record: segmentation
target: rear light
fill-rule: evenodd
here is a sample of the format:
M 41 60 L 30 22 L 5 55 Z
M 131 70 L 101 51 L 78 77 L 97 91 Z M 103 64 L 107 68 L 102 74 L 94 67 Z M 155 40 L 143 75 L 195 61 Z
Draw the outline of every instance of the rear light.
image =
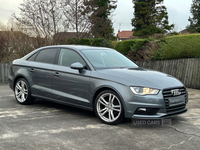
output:
M 12 70 L 13 64 L 11 64 L 10 69 L 11 70 Z

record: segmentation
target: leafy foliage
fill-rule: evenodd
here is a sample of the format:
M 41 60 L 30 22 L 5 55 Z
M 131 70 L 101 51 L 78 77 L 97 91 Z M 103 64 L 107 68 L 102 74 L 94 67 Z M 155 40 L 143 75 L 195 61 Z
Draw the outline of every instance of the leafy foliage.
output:
M 84 38 L 80 39 L 75 38 L 71 38 L 66 41 L 62 43 L 64 44 L 68 44 L 77 45 L 89 45 L 103 47 L 111 47 L 111 41 L 109 41 L 103 38 L 95 38 L 91 40 L 91 39 Z
M 20 58 L 32 51 L 34 49 L 44 46 L 49 45 L 49 43 L 50 43 L 48 39 L 42 38 L 36 37 L 38 38 L 31 38 L 25 34 L 19 31 L 1 31 L 0 34 L 0 62 L 11 62 L 13 59 Z
M 130 51 L 130 50 L 134 53 L 135 53 L 140 49 L 144 49 L 146 48 L 145 45 L 147 43 L 154 40 L 155 39 L 135 39 L 133 40 L 129 40 L 118 42 L 116 44 L 114 48 L 115 49 L 121 53 L 125 55 L 127 55 L 128 51 Z
M 162 3 L 163 3 L 163 0 L 133 0 L 134 6 L 134 17 L 132 20 L 132 25 L 134 28 L 134 35 L 136 36 L 147 37 L 156 33 L 165 33 L 173 29 L 174 25 L 169 25 L 168 18 L 168 14 L 166 8 Z
M 134 42 L 133 40 L 125 40 L 127 41 L 123 41 L 119 42 L 116 44 L 114 49 L 115 49 L 121 53 L 125 55 L 127 55 L 128 51 L 131 50 L 131 46 L 135 43 Z
M 111 42 L 103 38 L 95 38 L 92 42 L 93 47 L 94 46 L 107 47 L 111 47 Z
M 80 39 L 79 42 L 80 45 L 91 45 L 91 41 L 92 40 L 88 39 L 82 38 L 84 39 Z
M 132 52 L 135 53 L 140 49 L 145 49 L 146 48 L 145 45 L 146 43 L 150 42 L 150 40 L 144 39 L 136 39 L 138 40 L 134 40 L 134 42 L 131 48 Z
M 118 42 L 119 41 L 112 41 L 111 44 L 111 48 L 115 48 L 115 47 Z
M 187 28 L 189 32 L 194 33 L 198 33 L 196 32 L 200 33 L 200 0 L 193 0 L 192 6 L 191 7 L 191 11 L 192 17 L 189 17 L 190 25 L 185 28 Z
M 89 39 L 84 38 L 80 39 L 74 38 L 69 38 L 71 39 L 67 39 L 67 41 L 63 42 L 63 44 L 67 44 L 76 45 L 91 45 L 91 40 Z
M 108 40 L 113 38 L 114 34 L 114 30 L 112 26 L 112 22 L 110 18 L 109 18 L 111 14 L 112 10 L 116 9 L 117 6 L 115 5 L 117 1 L 118 0 L 85 0 L 84 4 L 86 7 L 85 12 L 83 13 L 90 14 L 89 21 L 90 19 L 91 27 L 91 31 L 95 38 L 103 38 L 108 39 Z
M 200 38 L 200 34 L 196 34 L 192 35 L 182 35 L 167 37 L 159 41 L 158 43 L 160 47 L 160 48 L 156 50 L 152 53 L 153 55 L 153 59 L 157 60 L 172 59 L 187 58 L 191 58 L 200 57 L 200 42 L 199 44 Z
M 71 44 L 78 45 L 79 43 L 79 39 L 75 38 L 69 38 L 71 39 L 67 39 L 66 44 Z

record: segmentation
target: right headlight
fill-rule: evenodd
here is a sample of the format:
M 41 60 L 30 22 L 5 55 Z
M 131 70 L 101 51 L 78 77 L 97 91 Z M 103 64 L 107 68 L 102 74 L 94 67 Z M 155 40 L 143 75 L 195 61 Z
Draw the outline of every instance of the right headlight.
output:
M 146 87 L 130 87 L 131 90 L 134 94 L 139 95 L 157 95 L 158 94 L 160 90 Z

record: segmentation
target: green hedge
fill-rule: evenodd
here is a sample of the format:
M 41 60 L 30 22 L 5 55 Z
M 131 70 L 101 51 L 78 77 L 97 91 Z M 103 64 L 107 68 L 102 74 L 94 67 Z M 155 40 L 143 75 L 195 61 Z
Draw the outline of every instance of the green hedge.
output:
M 200 57 L 200 34 L 189 34 L 187 35 L 183 35 L 173 36 L 167 37 L 159 41 L 158 44 L 160 47 L 160 48 L 153 52 L 153 56 L 152 56 L 154 60 L 160 60 L 171 59 L 190 58 Z
M 91 40 L 89 39 L 84 39 L 84 38 L 82 39 L 72 38 L 67 40 L 67 44 L 83 45 L 89 45 L 103 47 L 111 47 L 111 41 L 105 40 L 107 39 L 100 38 L 96 38 Z
M 103 38 L 95 38 L 94 40 L 93 38 L 92 44 L 93 46 L 106 47 L 111 47 L 111 41 L 109 41 Z
M 127 55 L 128 51 L 132 51 L 134 55 L 138 50 L 145 49 L 145 45 L 151 41 L 154 41 L 153 44 L 155 44 L 154 42 L 158 45 L 154 48 L 158 48 L 153 51 L 152 52 L 152 59 L 157 60 L 175 59 L 186 58 L 191 58 L 200 57 L 200 34 L 188 34 L 186 35 L 185 35 L 168 36 L 164 38 L 160 39 L 156 41 L 155 40 L 156 39 L 136 39 L 123 41 L 117 42 L 119 41 L 109 41 L 102 38 L 98 38 L 90 40 L 91 39 L 79 39 L 81 40 L 75 39 L 68 39 L 67 43 L 69 44 L 86 45 L 90 45 L 104 47 L 110 47 L 115 49 L 121 53 L 125 55 Z
M 91 45 L 91 40 L 89 39 L 83 39 L 85 38 L 79 39 L 75 38 L 71 38 L 67 40 L 67 44 L 71 44 L 80 45 Z
M 66 43 L 69 44 L 75 44 L 75 45 L 79 44 L 79 39 L 75 38 L 69 38 L 71 39 L 67 39 Z
M 82 38 L 84 39 L 80 39 L 78 43 L 80 45 L 91 45 L 91 40 L 90 39 L 86 39 Z
M 146 48 L 145 45 L 147 43 L 155 39 L 137 39 L 135 40 L 134 41 L 134 42 L 131 48 L 132 52 L 135 53 L 140 49 L 145 49 Z
M 151 40 L 147 39 L 136 39 L 132 40 L 129 40 L 123 41 L 116 43 L 115 47 L 113 48 L 115 49 L 121 53 L 125 55 L 127 55 L 128 51 L 131 50 L 132 50 L 133 53 L 136 53 L 138 49 L 142 49 L 146 48 L 143 46 L 150 41 L 152 40 L 150 39 Z
M 132 45 L 135 43 L 133 40 L 125 40 L 127 41 L 122 41 L 117 43 L 114 48 L 115 49 L 121 53 L 125 55 L 127 55 L 127 53 L 130 49 L 131 50 Z
M 115 48 L 115 47 L 118 42 L 119 41 L 112 41 L 111 44 L 111 48 Z

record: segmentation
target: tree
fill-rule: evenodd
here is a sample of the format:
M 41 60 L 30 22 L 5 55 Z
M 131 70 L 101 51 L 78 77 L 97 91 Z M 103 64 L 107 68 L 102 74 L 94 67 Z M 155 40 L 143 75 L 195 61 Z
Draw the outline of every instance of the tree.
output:
M 117 1 L 118 0 L 84 0 L 84 4 L 86 7 L 84 14 L 85 13 L 89 14 L 89 18 L 91 25 L 91 31 L 95 38 L 99 38 L 112 39 L 114 35 L 114 30 L 112 26 L 112 22 L 110 17 L 113 10 L 115 10 L 117 6 L 115 5 Z
M 65 18 L 65 28 L 68 28 L 68 30 L 72 30 L 73 31 L 75 30 L 77 34 L 77 38 L 79 39 L 80 37 L 82 38 L 89 32 L 90 24 L 89 20 L 88 15 L 83 13 L 84 12 L 85 8 L 83 4 L 83 0 L 66 0 L 62 2 L 63 10 Z
M 26 26 L 26 29 L 28 29 L 35 35 L 41 37 L 52 38 L 55 34 L 59 32 L 59 31 L 62 27 L 62 20 L 63 22 L 62 15 L 62 10 L 60 4 L 60 0 L 24 0 L 24 1 L 21 5 L 20 9 L 21 13 L 20 12 L 20 17 L 18 17 L 14 14 L 13 13 L 13 17 L 18 20 L 21 24 Z
M 156 33 L 165 33 L 173 29 L 174 25 L 169 25 L 168 18 L 168 14 L 166 8 L 163 4 L 163 0 L 133 0 L 134 6 L 134 18 L 132 19 L 132 23 L 134 34 L 132 35 L 138 36 L 142 36 L 144 37 L 155 34 Z
M 3 62 L 11 62 L 15 59 L 20 58 L 32 51 L 34 49 L 50 44 L 48 39 L 42 38 L 37 37 L 37 38 L 30 37 L 29 30 L 27 33 L 24 29 L 22 33 L 21 29 L 24 27 L 18 22 L 17 22 L 12 19 L 10 19 L 7 24 L 8 25 L 4 25 L 0 24 L 0 61 Z
M 185 28 L 187 28 L 189 32 L 193 33 L 197 32 L 200 33 L 200 0 L 193 0 L 192 7 L 191 5 L 191 10 L 190 10 L 192 15 L 193 16 L 188 18 L 190 19 L 188 19 L 190 23 L 190 25 Z

